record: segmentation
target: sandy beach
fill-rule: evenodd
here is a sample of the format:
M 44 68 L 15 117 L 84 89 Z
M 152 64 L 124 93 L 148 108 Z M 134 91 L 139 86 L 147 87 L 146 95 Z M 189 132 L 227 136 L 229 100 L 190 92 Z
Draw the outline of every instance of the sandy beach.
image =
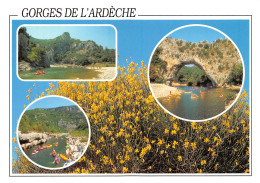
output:
M 154 93 L 157 99 L 158 98 L 165 97 L 169 96 L 170 92 L 172 94 L 179 94 L 183 92 L 183 91 L 177 88 L 168 86 L 168 85 L 156 83 L 151 83 L 151 86 Z
M 116 74 L 116 71 L 117 73 L 116 67 L 102 67 L 99 69 L 95 69 L 100 72 L 101 72 L 98 76 L 97 78 L 92 78 L 95 79 L 101 79 L 110 80 L 114 78 Z
M 117 71 L 116 67 L 94 67 L 86 66 L 82 66 L 71 64 L 53 64 L 55 65 L 50 65 L 50 67 L 54 68 L 61 67 L 65 68 L 72 67 L 84 67 L 86 69 L 94 70 L 99 72 L 98 76 L 97 76 L 91 79 L 96 80 L 101 80 L 99 79 L 106 80 L 110 80 L 114 78 L 116 74 Z M 81 78 L 76 78 L 79 79 Z

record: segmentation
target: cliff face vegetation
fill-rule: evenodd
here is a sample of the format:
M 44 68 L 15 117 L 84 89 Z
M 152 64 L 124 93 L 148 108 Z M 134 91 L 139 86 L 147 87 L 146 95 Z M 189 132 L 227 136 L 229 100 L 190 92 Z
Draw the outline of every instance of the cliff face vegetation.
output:
M 224 86 L 228 84 L 242 85 L 243 72 L 242 59 L 241 59 L 238 51 L 229 39 L 219 39 L 211 43 L 204 41 L 196 43 L 187 42 L 183 40 L 170 38 L 165 38 L 167 39 L 163 40 L 155 51 L 151 61 L 150 70 L 150 77 L 151 81 L 160 82 L 165 82 L 169 84 L 176 79 L 176 77 L 180 69 L 185 65 L 189 64 L 193 64 L 197 66 L 204 71 L 205 75 L 211 80 L 213 86 L 218 87 Z
M 91 40 L 86 41 L 82 41 L 78 39 L 71 38 L 69 33 L 65 32 L 60 36 L 53 39 L 39 39 L 32 37 L 27 33 L 26 28 L 23 27 L 18 30 L 18 52 L 19 70 L 31 70 L 27 67 L 41 68 L 48 67 L 52 64 L 71 64 L 80 65 L 84 66 L 92 63 L 107 62 L 111 62 L 115 63 L 115 49 L 109 49 L 97 44 Z
M 61 132 L 70 132 L 76 130 L 84 130 L 88 128 L 88 124 L 83 113 L 79 110 L 77 106 L 62 106 L 64 107 L 50 108 L 38 108 L 30 110 L 27 110 L 22 117 L 21 121 L 20 122 L 19 130 L 23 133 L 32 132 L 48 132 L 52 133 Z

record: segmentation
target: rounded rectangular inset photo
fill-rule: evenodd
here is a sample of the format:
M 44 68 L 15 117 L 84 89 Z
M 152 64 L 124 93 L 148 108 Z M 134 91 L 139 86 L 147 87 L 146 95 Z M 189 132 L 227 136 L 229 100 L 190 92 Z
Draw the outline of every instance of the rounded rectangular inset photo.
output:
M 117 30 L 113 25 L 105 24 L 97 24 L 67 25 L 61 24 L 57 25 L 43 24 L 41 25 L 22 25 L 17 30 L 17 74 L 18 78 L 24 81 L 57 81 L 61 80 L 72 81 L 110 81 L 116 78 L 117 72 Z

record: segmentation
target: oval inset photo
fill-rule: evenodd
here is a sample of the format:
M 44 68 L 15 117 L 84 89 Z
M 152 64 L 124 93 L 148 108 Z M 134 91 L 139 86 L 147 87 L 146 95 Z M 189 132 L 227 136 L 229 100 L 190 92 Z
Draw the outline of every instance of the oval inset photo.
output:
M 244 66 L 241 54 L 234 42 L 226 35 L 222 32 L 214 28 L 204 25 L 194 24 L 181 27 L 174 30 L 165 36 L 155 47 L 150 59 L 148 76 L 150 83 L 150 88 L 155 98 L 159 105 L 172 115 L 183 120 L 190 121 L 199 122 L 212 119 L 222 114 L 234 104 L 242 90 L 244 74 Z
M 85 152 L 88 146 L 90 139 L 90 125 L 87 117 L 82 108 L 81 108 L 73 101 L 64 97 L 56 96 L 48 96 L 39 99 L 30 104 L 23 112 L 20 117 L 17 129 L 18 139 L 18 143 L 24 155 L 33 163 L 41 168 L 50 169 L 61 169 L 70 166 L 79 160 Z

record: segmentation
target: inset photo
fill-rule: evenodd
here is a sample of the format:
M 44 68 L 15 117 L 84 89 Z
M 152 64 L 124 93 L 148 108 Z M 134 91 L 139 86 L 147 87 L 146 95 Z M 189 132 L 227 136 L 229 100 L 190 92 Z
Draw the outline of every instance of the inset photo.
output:
M 155 48 L 151 56 L 149 66 L 149 74 L 150 88 L 156 100 L 162 108 L 174 116 L 184 120 L 198 122 L 212 119 L 223 113 L 233 105 L 238 97 L 242 89 L 244 74 L 243 60 L 239 50 L 233 41 L 226 35 L 222 32 L 214 28 L 204 25 L 194 24 L 181 27 L 171 32 L 162 39 Z
M 18 143 L 24 154 L 31 162 L 40 167 L 48 169 L 59 169 L 67 167 L 73 164 L 79 160 L 85 152 L 88 146 L 90 139 L 90 127 L 88 119 L 83 110 L 74 102 L 64 97 L 54 96 L 49 96 L 38 99 L 27 107 L 22 114 L 19 120 L 17 131 L 18 137 Z
M 17 32 L 18 36 L 17 45 L 17 76 L 24 81 L 34 81 L 67 80 L 72 81 L 76 80 L 99 81 L 110 81 L 116 78 L 117 72 L 117 31 L 115 27 L 111 25 L 100 25 L 23 25 L 18 28 Z

